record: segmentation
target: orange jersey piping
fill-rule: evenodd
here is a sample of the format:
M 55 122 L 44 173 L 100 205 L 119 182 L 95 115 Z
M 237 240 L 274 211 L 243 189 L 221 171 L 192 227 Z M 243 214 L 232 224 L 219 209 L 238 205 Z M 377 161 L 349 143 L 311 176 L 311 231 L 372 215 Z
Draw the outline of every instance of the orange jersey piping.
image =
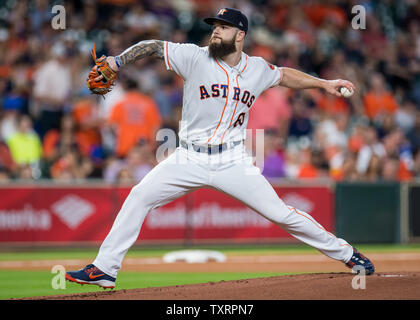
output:
M 229 76 L 227 71 L 219 64 L 217 60 L 215 60 L 219 67 L 225 72 L 227 77 L 227 81 L 228 89 L 225 103 L 220 119 L 218 124 L 212 136 L 208 139 L 206 143 L 210 143 L 209 142 L 215 135 L 222 121 L 225 110 L 228 102 L 229 94 Z
M 231 127 L 232 123 L 237 107 L 239 101 L 239 99 L 236 103 L 233 114 L 232 115 L 231 120 L 228 127 L 225 131 L 222 137 L 221 142 L 220 144 L 224 143 L 223 142 L 224 137 L 228 129 Z M 247 66 L 247 55 L 246 57 L 246 63 L 243 69 L 242 68 L 241 74 L 244 71 Z M 239 87 L 238 78 L 239 74 L 238 74 L 236 78 L 236 82 L 239 89 Z
M 169 42 L 167 40 L 166 42 L 166 60 L 170 71 L 171 70 L 172 70 L 169 60 L 168 53 L 168 46 Z

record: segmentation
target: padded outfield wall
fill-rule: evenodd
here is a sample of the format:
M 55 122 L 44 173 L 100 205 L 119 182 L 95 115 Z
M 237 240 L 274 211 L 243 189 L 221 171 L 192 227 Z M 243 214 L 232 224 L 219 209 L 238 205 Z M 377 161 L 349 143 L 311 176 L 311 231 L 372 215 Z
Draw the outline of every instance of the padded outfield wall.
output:
M 4 245 L 12 244 L 37 245 L 97 244 L 102 242 L 111 227 L 117 213 L 131 188 L 100 184 L 86 184 L 60 185 L 43 183 L 35 185 L 10 185 L 0 187 L 0 243 Z M 420 185 L 391 183 L 342 183 L 320 182 L 304 183 L 278 181 L 273 183 L 276 192 L 287 204 L 307 212 L 328 230 L 353 243 L 400 243 L 414 240 L 420 235 L 419 218 Z M 263 243 L 296 242 L 296 240 L 279 227 L 260 216 L 243 204 L 216 190 L 202 189 L 191 193 L 149 213 L 144 223 L 137 244 L 182 244 L 223 243 Z

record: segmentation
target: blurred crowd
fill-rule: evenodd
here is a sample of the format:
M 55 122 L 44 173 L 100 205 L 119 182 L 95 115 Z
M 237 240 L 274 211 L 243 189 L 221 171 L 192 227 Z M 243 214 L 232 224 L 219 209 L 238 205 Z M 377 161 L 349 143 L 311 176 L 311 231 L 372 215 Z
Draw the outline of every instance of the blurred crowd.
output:
M 98 55 L 116 55 L 140 40 L 157 39 L 207 45 L 211 28 L 201 21 L 224 7 L 236 7 L 248 16 L 250 27 L 244 50 L 249 55 L 261 56 L 277 66 L 292 67 L 325 79 L 347 79 L 355 84 L 357 91 L 350 99 L 338 98 L 316 89 L 295 91 L 282 87 L 272 88 L 263 93 L 251 109 L 248 127 L 251 140 L 256 129 L 264 129 L 264 175 L 268 178 L 308 179 L 329 178 L 339 181 L 410 181 L 420 177 L 420 2 L 416 0 L 386 1 L 331 0 L 327 1 L 266 0 L 228 1 L 193 0 L 154 1 L 118 0 L 51 1 L 47 0 L 5 0 L 0 3 L 0 182 L 5 183 L 16 180 L 31 181 L 43 179 L 71 182 L 81 179 L 102 179 L 109 183 L 137 184 L 156 164 L 156 132 L 163 127 L 177 130 L 181 116 L 183 82 L 181 78 L 166 69 L 162 61 L 151 58 L 142 59 L 130 67 L 123 68 L 116 86 L 104 99 L 90 94 L 85 85 L 88 73 L 93 63 L 90 51 L 94 42 Z M 62 5 L 65 9 L 65 29 L 52 28 L 53 5 Z M 356 5 L 362 5 L 366 12 L 365 28 L 351 24 L 358 11 L 351 10 Z

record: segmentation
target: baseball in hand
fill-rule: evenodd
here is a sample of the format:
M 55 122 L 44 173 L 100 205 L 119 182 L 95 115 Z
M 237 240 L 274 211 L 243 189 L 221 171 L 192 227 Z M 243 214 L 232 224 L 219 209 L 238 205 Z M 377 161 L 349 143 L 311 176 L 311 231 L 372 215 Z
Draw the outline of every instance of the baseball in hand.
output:
M 343 97 L 348 98 L 352 96 L 354 92 L 353 90 L 350 90 L 345 87 L 341 87 L 340 89 L 340 93 L 341 93 Z

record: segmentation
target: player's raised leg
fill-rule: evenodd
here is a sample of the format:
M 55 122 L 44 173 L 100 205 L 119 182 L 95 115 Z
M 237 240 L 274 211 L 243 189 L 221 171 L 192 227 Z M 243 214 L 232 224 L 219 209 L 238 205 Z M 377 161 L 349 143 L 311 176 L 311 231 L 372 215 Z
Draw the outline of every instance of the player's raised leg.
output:
M 344 239 L 338 238 L 323 227 L 312 217 L 308 214 L 297 209 L 286 205 L 278 196 L 269 182 L 259 173 L 255 174 L 257 168 L 251 164 L 246 162 L 232 165 L 220 171 L 212 177 L 211 185 L 221 191 L 235 198 L 266 218 L 280 226 L 297 239 L 317 249 L 329 257 L 344 262 L 347 266 L 352 267 L 356 264 L 365 266 L 367 274 L 373 273 L 374 269 L 370 261 L 359 253 L 349 244 Z
M 112 287 L 118 272 L 121 268 L 122 262 L 128 250 L 134 243 L 137 239 L 142 225 L 147 215 L 150 211 L 178 198 L 198 188 L 206 185 L 208 175 L 208 171 L 203 167 L 194 163 L 187 162 L 186 155 L 184 151 L 178 149 L 167 159 L 163 161 L 155 167 L 144 177 L 140 183 L 133 187 L 124 202 L 116 218 L 110 231 L 101 246 L 97 256 L 92 265 L 90 265 L 78 271 L 71 271 L 67 273 L 66 278 L 71 281 L 77 282 L 83 284 L 95 284 L 105 287 Z M 100 283 L 101 278 L 106 277 L 105 281 Z M 98 270 L 92 269 L 95 266 Z

